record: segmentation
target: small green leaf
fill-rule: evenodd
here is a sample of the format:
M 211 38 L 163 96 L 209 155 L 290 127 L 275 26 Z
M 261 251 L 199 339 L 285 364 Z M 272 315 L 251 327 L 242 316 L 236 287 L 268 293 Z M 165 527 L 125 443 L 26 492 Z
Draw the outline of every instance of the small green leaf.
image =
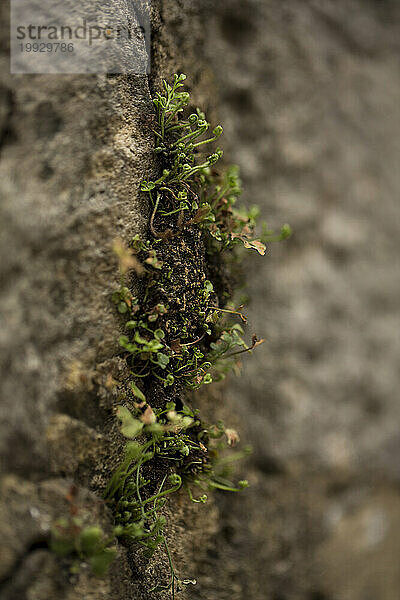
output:
M 156 435 L 157 436 L 163 433 L 164 430 L 163 429 L 162 425 L 158 423 L 153 423 L 151 424 L 146 426 L 146 432 L 148 432 Z
M 122 424 L 121 428 L 121 432 L 125 437 L 132 438 L 136 437 L 140 432 L 143 428 L 143 423 L 137 419 L 135 419 L 127 408 L 123 406 L 119 406 L 117 410 L 117 417 L 121 420 Z
M 187 416 L 194 417 L 194 412 L 189 406 L 185 405 L 184 405 L 181 411 L 183 414 Z
M 142 191 L 146 191 L 148 192 L 154 189 L 155 187 L 155 183 L 151 181 L 143 181 L 141 184 L 141 189 Z
M 94 574 L 100 577 L 105 575 L 110 565 L 114 559 L 116 555 L 116 548 L 106 548 L 101 552 L 91 557 L 89 561 Z
M 280 237 L 282 241 L 288 238 L 292 235 L 292 229 L 290 225 L 288 224 L 284 224 L 281 229 Z
M 169 373 L 166 378 L 166 379 L 164 383 L 164 387 L 168 386 L 173 385 L 173 384 L 175 380 L 174 376 L 170 373 Z
M 124 533 L 124 527 L 121 525 L 117 525 L 119 526 L 115 526 L 113 530 L 113 534 L 117 537 L 122 536 Z
M 133 381 L 131 381 L 130 384 L 132 391 L 135 397 L 142 401 L 142 402 L 146 402 L 146 398 L 142 391 L 139 389 Z
M 103 532 L 101 528 L 97 526 L 89 526 L 83 529 L 79 537 L 79 546 L 81 551 L 87 555 L 94 554 L 96 550 L 99 546 L 101 542 L 103 536 Z
M 136 332 L 134 337 L 134 341 L 136 342 L 144 345 L 148 343 L 148 341 L 144 338 L 137 332 Z
M 129 461 L 135 461 L 139 456 L 141 452 L 141 446 L 136 442 L 127 442 L 125 446 L 125 456 L 131 460 Z
M 165 369 L 168 364 L 170 359 L 169 358 L 167 355 L 160 352 L 158 352 L 157 355 L 157 361 L 159 365 L 162 369 Z

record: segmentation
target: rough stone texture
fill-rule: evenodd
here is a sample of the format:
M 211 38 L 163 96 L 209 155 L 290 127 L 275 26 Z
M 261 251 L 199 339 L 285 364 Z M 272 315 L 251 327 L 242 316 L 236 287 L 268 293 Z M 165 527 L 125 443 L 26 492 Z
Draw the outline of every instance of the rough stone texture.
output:
M 84 571 L 70 582 L 67 569 L 55 561 L 46 547 L 51 521 L 63 515 L 66 494 L 73 478 L 83 490 L 100 482 L 103 457 L 112 455 L 109 421 L 113 422 L 112 412 L 99 404 L 99 384 L 113 368 L 107 362 L 117 352 L 119 323 L 109 297 L 118 280 L 117 264 L 111 246 L 117 237 L 128 240 L 147 225 L 147 207 L 138 193 L 139 181 L 154 170 L 153 139 L 150 126 L 153 110 L 146 76 L 8 75 L 7 36 L 7 12 L 3 3 L 0 101 L 1 158 L 0 163 L 1 226 L 0 243 L 0 314 L 1 415 L 0 426 L 0 462 L 6 490 L 11 476 L 16 496 L 2 493 L 0 529 L 1 578 L 0 597 L 9 600 L 28 598 L 33 600 L 130 597 L 136 588 L 126 574 L 130 572 L 123 558 L 103 583 Z M 43 498 L 38 509 L 35 498 L 41 487 L 56 476 L 68 477 L 52 498 Z M 99 518 L 92 498 L 90 512 L 94 521 Z M 138 46 L 130 51 L 144 55 L 144 49 Z M 38 510 L 46 523 L 36 523 Z
M 340 600 L 397 599 L 400 585 L 398 550 L 400 508 L 399 483 L 399 296 L 400 292 L 399 245 L 400 78 L 399 73 L 400 10 L 397 2 L 273 2 L 228 0 L 203 13 L 207 31 L 203 48 L 218 91 L 218 115 L 225 127 L 224 144 L 231 160 L 241 166 L 247 203 L 260 205 L 265 219 L 277 230 L 283 222 L 290 222 L 296 233 L 288 242 L 270 247 L 269 258 L 250 257 L 247 265 L 251 328 L 268 341 L 246 363 L 243 378 L 232 381 L 226 395 L 241 416 L 243 436 L 254 445 L 252 488 L 232 504 L 228 498 L 222 505 L 230 535 L 227 542 L 219 535 L 216 571 L 224 573 L 228 555 L 233 563 L 217 598 L 322 598 Z M 208 583 L 201 597 L 210 598 L 214 583 Z
M 68 564 L 53 555 L 48 548 L 52 522 L 68 514 L 67 497 L 74 481 L 79 487 L 79 512 L 88 524 L 98 523 L 108 532 L 113 524 L 99 496 L 122 448 L 113 408 L 119 402 L 107 382 L 125 375 L 123 362 L 116 358 L 121 323 L 109 298 L 119 282 L 117 262 L 111 248 L 117 237 L 127 241 L 147 228 L 148 206 L 139 190 L 140 182 L 156 173 L 153 129 L 154 113 L 147 76 L 12 75 L 8 74 L 7 11 L 2 4 L 0 107 L 0 282 L 0 363 L 1 369 L 0 458 L 2 482 L 0 500 L 0 599 L 5 600 L 121 600 L 161 598 L 166 594 L 153 594 L 148 590 L 169 577 L 167 558 L 162 549 L 147 563 L 136 546 L 130 553 L 120 545 L 117 559 L 105 579 L 96 579 L 84 563 L 78 574 L 70 574 Z M 216 510 L 211 501 L 197 522 L 198 507 L 189 504 L 183 493 L 168 510 L 168 540 L 181 571 L 195 576 L 195 551 L 187 529 L 202 545 L 216 528 Z M 174 68 L 169 57 L 164 58 L 162 76 L 170 76 Z M 155 34 L 154 54 L 164 54 Z M 155 6 L 154 21 L 161 28 L 159 12 Z M 136 46 L 131 52 L 143 53 L 143 48 Z M 41 493 L 50 487 L 53 493 Z
M 223 142 L 228 159 L 241 165 L 247 203 L 258 203 L 272 227 L 288 220 L 296 231 L 291 241 L 271 247 L 268 258 L 250 257 L 247 266 L 251 327 L 268 341 L 246 363 L 243 377 L 199 404 L 241 430 L 242 439 L 255 447 L 245 472 L 253 487 L 238 496 L 219 495 L 206 506 L 189 506 L 183 494 L 169 507 L 168 539 L 181 574 L 199 580 L 186 596 L 206 600 L 397 600 L 400 583 L 398 564 L 400 518 L 398 421 L 399 310 L 398 219 L 400 108 L 399 53 L 400 13 L 397 1 L 370 2 L 225 0 L 219 3 L 172 0 L 153 1 L 153 50 L 150 89 L 177 70 L 186 71 L 195 101 L 226 127 Z M 154 171 L 151 96 L 146 76 L 8 76 L 6 33 L 2 35 L 0 99 L 0 283 L 1 324 L 0 331 L 1 396 L 0 455 L 3 476 L 0 504 L 0 599 L 126 600 L 155 597 L 146 590 L 168 571 L 161 553 L 146 567 L 123 550 L 108 577 L 98 581 L 85 568 L 76 577 L 45 548 L 51 521 L 66 510 L 65 497 L 73 478 L 81 487 L 83 509 L 107 528 L 112 522 L 89 489 L 104 484 L 103 462 L 118 453 L 106 376 L 124 368 L 114 357 L 119 323 L 108 297 L 118 278 L 111 247 L 116 236 L 128 239 L 145 227 L 148 211 L 137 192 L 140 180 Z

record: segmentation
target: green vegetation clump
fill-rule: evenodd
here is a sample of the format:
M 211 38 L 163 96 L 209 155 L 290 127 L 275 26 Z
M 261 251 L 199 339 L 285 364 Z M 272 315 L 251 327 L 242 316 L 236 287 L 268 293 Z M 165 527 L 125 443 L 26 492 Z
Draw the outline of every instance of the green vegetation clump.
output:
M 95 525 L 83 527 L 82 522 L 76 517 L 69 520 L 60 518 L 53 525 L 50 547 L 54 553 L 62 557 L 70 556 L 76 557 L 77 563 L 72 566 L 72 571 L 75 571 L 79 562 L 84 561 L 88 562 L 94 574 L 100 577 L 105 575 L 111 563 L 114 559 L 116 555 L 116 548 L 110 546 L 115 540 L 115 535 L 109 538 L 106 537 L 101 527 Z M 115 528 L 115 533 L 119 533 L 119 528 Z
M 87 563 L 96 576 L 101 577 L 105 575 L 117 552 L 116 545 L 116 537 L 121 531 L 121 527 L 115 527 L 111 535 L 106 535 L 100 525 L 87 524 L 80 514 L 80 509 L 76 502 L 77 487 L 73 486 L 66 497 L 69 505 L 69 516 L 58 519 L 52 524 L 50 541 L 49 545 L 51 550 L 60 557 L 72 559 L 71 572 L 77 572 L 83 562 Z
M 153 375 L 166 387 L 180 381 L 193 390 L 220 378 L 227 370 L 225 360 L 239 353 L 252 350 L 258 343 L 256 338 L 248 345 L 243 338 L 244 332 L 240 323 L 228 322 L 224 317 L 236 314 L 242 322 L 246 318 L 228 302 L 230 294 L 225 292 L 219 298 L 211 278 L 205 276 L 210 255 L 216 255 L 220 263 L 223 250 L 232 255 L 235 246 L 242 245 L 263 255 L 266 249 L 265 241 L 288 237 L 290 230 L 289 225 L 284 225 L 278 237 L 266 231 L 262 239 L 253 238 L 259 209 L 237 210 L 236 204 L 241 188 L 237 166 L 232 166 L 220 173 L 215 166 L 223 154 L 220 148 L 210 153 L 201 151 L 203 147 L 217 140 L 223 131 L 221 126 L 215 127 L 210 138 L 205 135 L 210 126 L 199 109 L 185 117 L 183 112 L 190 99 L 188 92 L 180 91 L 185 75 L 175 76 L 172 86 L 164 81 L 165 94 L 157 93 L 154 101 L 158 116 L 157 145 L 156 150 L 165 166 L 159 180 L 142 182 L 141 189 L 148 194 L 152 208 L 149 239 L 140 240 L 138 236 L 132 241 L 131 247 L 143 267 L 138 270 L 144 291 L 140 298 L 134 297 L 124 283 L 112 296 L 119 311 L 129 317 L 125 325 L 127 333 L 120 337 L 120 345 L 129 355 L 128 359 L 137 378 L 144 378 Z M 123 248 L 118 248 L 122 263 L 129 261 L 129 256 L 123 256 Z M 193 247 L 196 243 L 204 248 L 197 253 Z
M 238 441 L 237 432 L 224 428 L 222 423 L 207 425 L 200 418 L 197 410 L 192 409 L 188 392 L 223 378 L 229 369 L 235 367 L 239 355 L 250 352 L 263 341 L 254 336 L 248 344 L 244 338 L 245 316 L 232 300 L 233 275 L 240 249 L 253 249 L 263 256 L 266 242 L 287 238 L 291 230 L 286 224 L 277 236 L 265 229 L 262 237 L 255 237 L 258 209 L 239 210 L 236 205 L 242 188 L 236 166 L 218 170 L 216 165 L 223 155 L 220 148 L 209 150 L 222 134 L 222 126 L 216 126 L 209 135 L 210 124 L 199 109 L 189 110 L 190 95 L 182 89 L 185 75 L 175 75 L 172 84 L 165 82 L 163 92 L 155 95 L 154 102 L 157 114 L 156 151 L 159 158 L 161 175 L 156 181 L 142 181 L 141 190 L 147 194 L 151 209 L 148 234 L 144 240 L 136 236 L 127 247 L 119 241 L 114 247 L 120 262 L 121 284 L 111 297 L 118 310 L 125 318 L 125 332 L 118 341 L 132 376 L 121 388 L 122 403 L 117 412 L 126 441 L 123 457 L 103 495 L 115 515 L 118 537 L 142 546 L 149 557 L 161 543 L 165 548 L 171 569 L 171 578 L 166 586 L 156 586 L 156 590 L 171 589 L 172 595 L 194 581 L 179 579 L 164 535 L 165 517 L 160 512 L 168 497 L 184 487 L 193 502 L 206 503 L 208 489 L 238 491 L 248 485 L 246 480 L 234 485 L 229 478 L 229 458 L 221 456 L 221 449 Z M 140 295 L 134 295 L 128 273 L 133 273 Z

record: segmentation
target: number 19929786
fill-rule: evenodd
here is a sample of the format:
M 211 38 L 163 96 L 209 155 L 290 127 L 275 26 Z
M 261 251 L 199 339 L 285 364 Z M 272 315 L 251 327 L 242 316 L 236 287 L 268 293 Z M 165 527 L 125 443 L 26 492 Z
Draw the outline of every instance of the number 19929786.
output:
M 26 42 L 28 43 L 19 43 L 21 53 L 22 52 L 74 52 L 74 46 L 72 42 L 68 43 L 64 42 L 36 42 L 32 43 Z

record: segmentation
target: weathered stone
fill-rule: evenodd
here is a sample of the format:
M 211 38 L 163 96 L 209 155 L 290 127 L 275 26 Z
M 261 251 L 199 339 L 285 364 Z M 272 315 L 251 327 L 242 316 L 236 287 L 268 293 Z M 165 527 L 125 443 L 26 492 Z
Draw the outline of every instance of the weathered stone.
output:
M 153 153 L 151 90 L 175 71 L 186 71 L 194 101 L 224 125 L 223 145 L 228 159 L 241 165 L 247 203 L 258 203 L 272 227 L 290 221 L 295 232 L 291 241 L 271 247 L 267 259 L 251 256 L 245 266 L 252 303 L 249 312 L 251 327 L 268 341 L 247 361 L 243 379 L 234 380 L 218 401 L 201 400 L 203 410 L 222 418 L 255 448 L 245 471 L 252 488 L 237 496 L 216 495 L 205 507 L 188 504 L 184 493 L 168 506 L 168 539 L 180 573 L 199 580 L 186 597 L 211 600 L 311 599 L 364 600 L 369 597 L 397 600 L 399 589 L 396 540 L 400 511 L 397 498 L 399 433 L 398 374 L 398 224 L 400 90 L 398 66 L 400 18 L 397 2 L 298 2 L 154 0 L 152 74 L 146 76 L 9 76 L 6 33 L 2 32 L 0 99 L 0 282 L 0 343 L 1 391 L 0 454 L 3 489 L 0 505 L 1 600 L 148 599 L 153 582 L 169 578 L 166 556 L 159 551 L 150 563 L 120 547 L 118 558 L 104 581 L 96 579 L 84 565 L 77 576 L 46 549 L 51 523 L 69 510 L 66 498 L 72 479 L 80 485 L 84 514 L 111 529 L 112 523 L 99 496 L 86 491 L 89 485 L 100 491 L 120 448 L 112 411 L 116 399 L 107 382 L 125 371 L 116 356 L 120 323 L 109 298 L 119 276 L 111 248 L 116 237 L 128 240 L 147 226 L 148 208 L 138 191 L 140 180 L 158 172 Z M 8 23 L 2 6 L 1 28 Z

